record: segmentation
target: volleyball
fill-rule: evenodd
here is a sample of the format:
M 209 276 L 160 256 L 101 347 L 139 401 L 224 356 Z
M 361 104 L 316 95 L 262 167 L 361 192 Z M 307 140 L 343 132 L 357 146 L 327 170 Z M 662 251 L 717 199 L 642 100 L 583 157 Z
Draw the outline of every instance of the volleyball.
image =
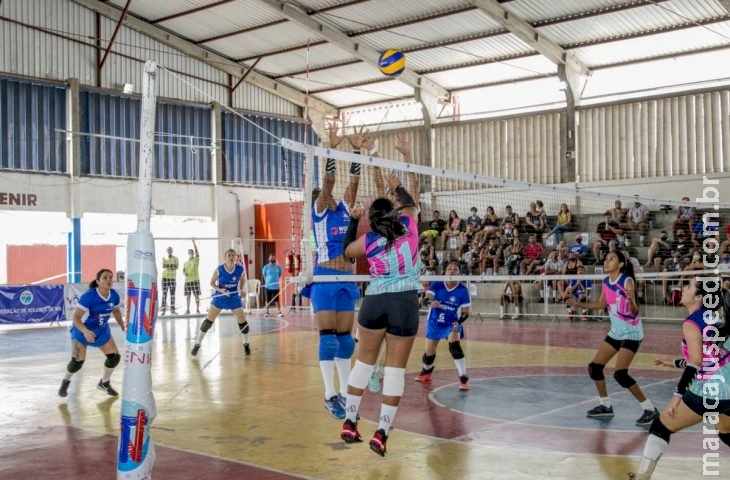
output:
M 379 56 L 378 63 L 380 71 L 387 76 L 392 77 L 397 77 L 405 70 L 406 62 L 405 56 L 401 51 L 393 49 L 388 49 Z

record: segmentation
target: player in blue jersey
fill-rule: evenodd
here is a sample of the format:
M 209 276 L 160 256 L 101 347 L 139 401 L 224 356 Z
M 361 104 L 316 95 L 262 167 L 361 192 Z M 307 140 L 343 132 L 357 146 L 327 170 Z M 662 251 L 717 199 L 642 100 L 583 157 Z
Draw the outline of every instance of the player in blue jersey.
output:
M 592 280 L 586 279 L 572 279 L 564 292 L 563 297 L 565 299 L 573 298 L 578 302 L 585 302 L 590 298 L 592 290 Z M 575 311 L 568 305 L 565 305 L 568 311 L 568 320 L 572 322 Z M 587 319 L 588 310 L 583 307 L 581 314 L 581 320 L 586 321 Z M 581 266 L 577 267 L 577 275 L 586 275 L 585 267 Z
M 423 362 L 423 368 L 421 372 L 414 380 L 421 382 L 431 381 L 438 343 L 443 339 L 447 339 L 450 352 L 457 368 L 460 382 L 459 389 L 466 390 L 470 389 L 465 363 L 465 356 L 461 346 L 460 340 L 463 336 L 463 323 L 468 317 L 471 305 L 470 295 L 467 287 L 457 281 L 449 281 L 445 282 L 432 282 L 425 296 L 431 300 L 427 323 L 425 351 L 422 358 Z M 460 271 L 460 266 L 458 262 L 451 262 L 446 266 L 445 275 L 458 275 Z
M 719 278 L 700 277 L 692 279 L 682 292 L 682 304 L 689 312 L 682 326 L 682 349 L 684 356 L 684 371 L 676 387 L 674 395 L 659 417 L 652 422 L 637 473 L 629 474 L 629 479 L 640 480 L 650 480 L 657 463 L 668 447 L 671 435 L 690 426 L 703 422 L 705 434 L 712 428 L 708 423 L 713 425 L 719 437 L 704 435 L 705 449 L 719 450 L 721 441 L 730 447 L 730 359 L 730 323 L 725 310 L 725 324 L 720 324 L 717 306 L 722 303 L 719 291 Z
M 319 362 L 324 384 L 324 405 L 333 417 L 340 419 L 345 417 L 344 407 L 347 382 L 351 367 L 351 358 L 355 348 L 355 342 L 351 333 L 353 329 L 355 301 L 361 297 L 355 282 L 319 282 L 306 287 L 302 294 L 310 299 L 319 329 Z M 335 185 L 336 161 L 328 158 L 322 188 L 313 192 L 312 222 L 316 251 L 315 275 L 353 275 L 353 263 L 344 257 L 344 238 L 350 219 L 350 213 L 354 206 L 359 185 L 361 164 L 351 163 L 349 181 L 342 200 L 337 201 L 332 194 Z M 370 138 L 363 129 L 347 137 L 356 154 Z M 335 128 L 329 128 L 330 149 L 337 147 L 346 137 L 338 136 Z M 340 389 L 338 395 L 334 379 L 335 367 L 338 373 Z
M 191 351 L 191 356 L 197 356 L 201 343 L 207 332 L 212 326 L 215 320 L 222 310 L 230 310 L 236 318 L 238 326 L 243 338 L 244 353 L 248 356 L 251 352 L 248 340 L 249 326 L 243 311 L 243 305 L 241 299 L 241 293 L 245 279 L 245 272 L 244 267 L 236 262 L 238 256 L 236 250 L 228 249 L 225 253 L 225 263 L 217 267 L 212 276 L 210 283 L 215 292 L 205 320 L 201 324 L 196 341 Z
M 113 316 L 122 330 L 127 330 L 121 315 L 119 294 L 112 288 L 113 282 L 113 273 L 107 269 L 103 269 L 97 272 L 95 279 L 89 285 L 89 290 L 81 296 L 74 312 L 70 331 L 72 343 L 72 357 L 67 366 L 67 371 L 58 393 L 62 397 L 66 397 L 72 376 L 81 369 L 85 359 L 88 346 L 98 347 L 106 356 L 103 375 L 96 387 L 112 396 L 119 395 L 110 385 L 110 378 L 115 367 L 119 364 L 121 357 L 110 330 L 109 319 Z

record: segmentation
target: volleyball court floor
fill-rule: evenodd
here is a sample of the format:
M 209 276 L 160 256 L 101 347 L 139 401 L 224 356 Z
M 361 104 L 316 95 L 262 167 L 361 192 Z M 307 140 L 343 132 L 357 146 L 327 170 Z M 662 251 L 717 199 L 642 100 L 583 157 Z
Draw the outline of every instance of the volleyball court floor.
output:
M 293 312 L 281 318 L 250 314 L 252 355 L 245 358 L 234 319 L 223 314 L 206 337 L 197 358 L 189 354 L 201 317 L 159 317 L 156 327 L 152 375 L 158 414 L 151 430 L 157 449 L 154 479 L 286 479 L 290 478 L 407 479 L 622 479 L 636 467 L 647 433 L 633 423 L 641 413 L 639 405 L 607 375 L 616 417 L 609 420 L 586 419 L 585 412 L 596 404 L 596 393 L 585 368 L 608 329 L 607 323 L 546 323 L 530 321 L 467 321 L 465 348 L 471 391 L 458 391 L 458 376 L 444 341 L 439 347 L 433 381 L 426 385 L 412 381 L 422 366 L 424 319 L 407 370 L 406 388 L 384 459 L 371 452 L 366 443 L 376 428 L 381 395 L 367 392 L 362 404 L 360 427 L 365 443 L 348 445 L 339 440 L 340 423 L 323 408 L 323 387 L 317 359 L 318 332 L 310 312 Z M 0 479 L 115 479 L 120 401 L 94 388 L 102 372 L 103 354 L 90 347 L 83 370 L 74 376 L 67 399 L 56 395 L 70 354 L 70 343 L 66 327 L 2 331 L 0 344 Z M 678 325 L 646 325 L 646 338 L 631 370 L 648 396 L 661 409 L 671 395 L 680 371 L 653 365 L 655 357 L 678 357 L 681 331 Z M 653 478 L 662 480 L 702 478 L 702 435 L 700 427 L 675 435 Z M 730 472 L 730 454 L 721 450 L 720 472 Z M 122 372 L 118 368 L 111 383 L 121 390 Z M 122 345 L 122 331 L 112 326 L 117 345 Z

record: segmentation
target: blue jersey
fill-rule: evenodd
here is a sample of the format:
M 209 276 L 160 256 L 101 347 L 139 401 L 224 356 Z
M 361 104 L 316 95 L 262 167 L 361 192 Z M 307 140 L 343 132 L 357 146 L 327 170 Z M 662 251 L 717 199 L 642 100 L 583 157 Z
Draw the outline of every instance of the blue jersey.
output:
M 95 331 L 102 327 L 106 326 L 112 314 L 113 310 L 118 309 L 120 304 L 120 295 L 112 288 L 107 297 L 102 297 L 97 288 L 92 288 L 82 295 L 78 302 L 77 307 L 85 312 L 84 316 L 81 320 L 88 329 Z
M 239 296 L 238 285 L 244 274 L 244 270 L 243 266 L 236 264 L 231 272 L 227 270 L 224 263 L 217 268 L 218 274 L 218 287 L 224 289 L 235 296 Z
M 576 298 L 583 294 L 587 294 L 592 288 L 592 280 L 578 280 L 574 279 L 570 281 L 569 288 L 572 288 L 572 295 Z
M 337 206 L 336 210 L 332 211 L 327 208 L 321 214 L 316 211 L 316 204 L 312 209 L 312 220 L 316 253 L 316 263 L 320 264 L 344 255 L 344 239 L 350 220 L 350 212 L 348 207 L 344 201 L 340 201 Z
M 444 282 L 440 281 L 431 283 L 427 293 L 432 295 L 432 301 L 439 301 L 439 306 L 429 308 L 428 323 L 434 322 L 440 324 L 444 324 L 450 327 L 459 319 L 461 312 L 461 308 L 471 306 L 470 295 L 467 287 L 459 282 L 453 289 L 449 289 Z
M 277 264 L 267 264 L 262 268 L 262 273 L 264 280 L 264 288 L 271 290 L 279 290 L 280 286 L 279 282 L 282 272 L 282 268 Z

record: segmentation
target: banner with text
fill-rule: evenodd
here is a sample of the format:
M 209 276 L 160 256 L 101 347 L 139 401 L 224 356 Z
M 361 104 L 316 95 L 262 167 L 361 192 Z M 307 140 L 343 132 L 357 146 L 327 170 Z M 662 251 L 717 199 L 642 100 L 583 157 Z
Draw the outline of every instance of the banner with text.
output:
M 21 323 L 39 323 L 65 320 L 64 303 L 64 285 L 29 285 L 27 286 L 6 286 L 0 287 L 0 324 Z

